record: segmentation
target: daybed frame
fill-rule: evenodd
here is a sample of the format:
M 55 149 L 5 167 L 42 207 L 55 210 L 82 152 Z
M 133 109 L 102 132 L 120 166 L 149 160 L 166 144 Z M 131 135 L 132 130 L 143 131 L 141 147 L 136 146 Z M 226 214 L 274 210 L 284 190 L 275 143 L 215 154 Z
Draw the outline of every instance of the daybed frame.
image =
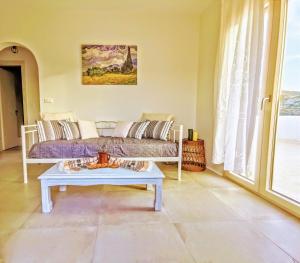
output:
M 46 158 L 42 159 L 36 158 L 28 158 L 28 152 L 32 145 L 38 141 L 37 129 L 37 125 L 22 125 L 21 128 L 22 150 L 23 168 L 23 172 L 24 184 L 28 183 L 28 176 L 27 165 L 29 164 L 52 163 L 56 163 L 60 161 L 70 160 L 75 159 L 79 158 L 68 158 L 58 159 Z M 170 139 L 174 141 L 178 140 L 178 156 L 174 157 L 122 157 L 122 159 L 125 159 L 141 161 L 167 162 L 178 162 L 178 172 L 177 179 L 181 181 L 181 174 L 182 152 L 183 129 L 183 125 L 179 125 L 175 126 L 171 129 L 171 133 Z M 101 134 L 101 130 L 108 129 L 113 129 L 111 128 L 107 128 L 97 127 L 97 128 Z

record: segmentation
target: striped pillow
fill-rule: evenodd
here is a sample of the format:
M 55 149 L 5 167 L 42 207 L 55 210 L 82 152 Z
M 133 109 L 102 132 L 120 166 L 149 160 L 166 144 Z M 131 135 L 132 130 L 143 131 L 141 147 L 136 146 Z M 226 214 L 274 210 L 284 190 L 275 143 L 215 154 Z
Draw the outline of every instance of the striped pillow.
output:
M 131 127 L 128 133 L 127 137 L 139 139 L 141 139 L 143 135 L 145 130 L 149 124 L 151 122 L 147 121 L 142 121 L 144 122 L 134 122 Z
M 81 137 L 79 129 L 78 124 L 77 122 L 65 121 L 59 121 L 59 122 L 63 129 L 64 135 L 67 140 L 79 139 Z
M 167 141 L 169 134 L 171 128 L 174 122 L 175 121 L 151 121 L 147 128 L 146 129 L 143 136 L 146 138 L 150 138 L 162 140 Z
M 61 126 L 58 121 L 52 120 L 46 120 L 48 121 L 43 120 L 41 121 L 37 121 L 37 128 L 39 140 L 39 142 L 42 142 L 52 140 L 57 140 L 64 139 L 64 135 L 63 130 Z
M 153 132 L 156 126 L 159 121 L 155 120 L 157 121 L 150 121 L 150 122 L 146 129 L 145 130 L 144 134 L 143 135 L 144 138 L 153 138 Z

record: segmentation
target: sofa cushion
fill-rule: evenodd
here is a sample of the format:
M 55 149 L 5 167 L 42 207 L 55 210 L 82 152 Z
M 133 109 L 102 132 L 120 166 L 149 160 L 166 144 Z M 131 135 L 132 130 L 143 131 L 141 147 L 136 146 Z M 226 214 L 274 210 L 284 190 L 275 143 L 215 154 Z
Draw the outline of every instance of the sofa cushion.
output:
M 131 127 L 133 123 L 134 122 L 118 122 L 112 134 L 113 137 L 117 137 L 126 138 Z
M 132 138 L 141 139 L 143 135 L 145 130 L 149 124 L 151 122 L 147 121 L 143 121 L 141 122 L 134 122 L 131 127 L 128 133 L 128 136 L 126 137 Z
M 95 138 L 99 137 L 96 126 L 95 122 L 91 121 L 78 120 L 78 124 L 81 136 L 82 139 Z
M 156 126 L 159 121 L 157 120 L 153 120 L 155 121 L 150 121 L 150 122 L 146 129 L 145 130 L 144 134 L 143 135 L 144 138 L 153 138 L 153 132 Z
M 48 121 L 43 120 L 41 121 L 37 121 L 37 130 L 38 134 L 39 142 L 42 142 L 52 140 L 58 140 L 66 138 L 64 136 L 64 135 L 62 126 L 59 123 L 59 121 L 53 120 L 46 120 Z
M 68 140 L 79 139 L 81 137 L 79 129 L 78 124 L 77 122 L 65 121 L 59 121 L 60 125 L 62 125 L 65 138 Z
M 170 130 L 174 122 L 172 121 L 151 121 L 147 127 L 143 135 L 143 137 L 157 139 L 166 141 L 168 138 Z

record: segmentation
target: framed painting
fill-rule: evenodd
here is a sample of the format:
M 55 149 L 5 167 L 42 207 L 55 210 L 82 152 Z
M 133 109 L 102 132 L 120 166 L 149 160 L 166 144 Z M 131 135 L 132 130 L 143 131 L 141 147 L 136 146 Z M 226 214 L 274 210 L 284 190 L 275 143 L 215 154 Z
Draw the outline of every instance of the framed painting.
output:
M 82 84 L 87 85 L 137 85 L 137 45 L 82 45 L 81 51 L 82 53 Z

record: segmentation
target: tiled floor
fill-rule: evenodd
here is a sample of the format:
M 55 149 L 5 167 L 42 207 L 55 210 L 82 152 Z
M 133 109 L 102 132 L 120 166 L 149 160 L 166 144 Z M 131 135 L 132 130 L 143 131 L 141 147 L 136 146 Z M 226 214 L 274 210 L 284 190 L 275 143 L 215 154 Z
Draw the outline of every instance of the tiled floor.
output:
M 119 263 L 134 262 L 181 262 L 222 263 L 265 262 L 269 263 L 300 262 L 300 221 L 229 181 L 208 171 L 201 173 L 193 173 L 183 172 L 183 182 L 176 181 L 176 167 L 168 165 L 161 166 L 166 176 L 164 183 L 164 204 L 162 212 L 152 212 L 153 192 L 145 190 L 144 186 L 119 187 L 115 186 L 69 187 L 66 193 L 53 189 L 54 209 L 50 215 L 41 214 L 40 199 L 40 189 L 37 177 L 48 165 L 34 165 L 29 168 L 30 179 L 27 186 L 22 183 L 20 151 L 13 150 L 0 153 L 0 237 L 1 257 L 4 262 L 38 263 L 53 262 L 102 262 L 106 263 L 113 262 Z

